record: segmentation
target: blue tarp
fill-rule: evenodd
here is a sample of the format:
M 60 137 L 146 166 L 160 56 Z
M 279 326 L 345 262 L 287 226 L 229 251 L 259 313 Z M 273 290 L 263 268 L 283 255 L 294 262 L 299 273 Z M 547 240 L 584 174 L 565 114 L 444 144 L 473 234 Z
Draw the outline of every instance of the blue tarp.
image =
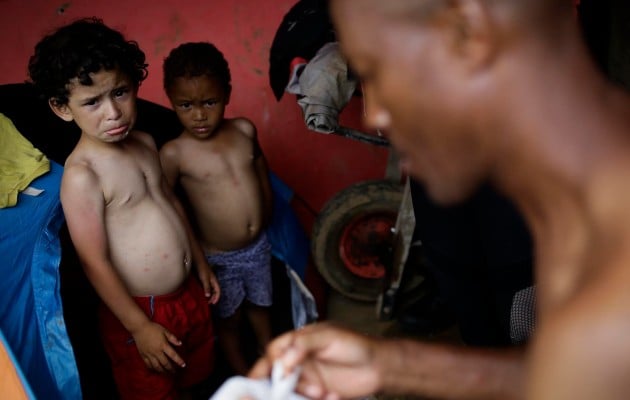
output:
M 0 328 L 37 398 L 42 399 L 81 399 L 81 388 L 74 355 L 66 329 L 61 302 L 59 268 L 61 249 L 58 233 L 64 219 L 59 199 L 60 180 L 64 168 L 51 160 L 51 171 L 31 182 L 31 187 L 45 190 L 35 197 L 20 192 L 17 206 L 0 209 L 0 252 L 1 256 L 0 303 Z
M 291 267 L 298 275 L 302 279 L 304 279 L 306 267 L 308 263 L 310 251 L 310 241 L 294 212 L 290 204 L 293 196 L 293 190 L 287 185 L 274 173 L 270 172 L 269 176 L 274 198 L 273 205 L 273 215 L 271 223 L 267 231 L 272 248 L 272 254 L 277 258 L 283 261 Z
M 302 281 L 303 281 L 310 254 L 310 242 L 290 204 L 293 196 L 293 190 L 271 171 L 269 176 L 274 198 L 273 203 L 273 214 L 271 223 L 267 230 L 267 234 L 272 248 L 272 255 L 285 263 L 286 270 L 290 283 L 292 317 L 294 328 L 300 328 L 309 323 L 316 321 L 318 317 L 315 299 Z

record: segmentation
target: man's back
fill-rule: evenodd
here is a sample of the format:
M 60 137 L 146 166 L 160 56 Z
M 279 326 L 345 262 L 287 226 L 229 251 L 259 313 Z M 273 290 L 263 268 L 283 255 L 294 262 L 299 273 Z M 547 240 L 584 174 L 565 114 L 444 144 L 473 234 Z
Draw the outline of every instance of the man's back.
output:
M 540 235 L 538 272 L 540 292 L 540 325 L 533 350 L 531 375 L 532 389 L 529 397 L 533 399 L 570 398 L 626 399 L 630 388 L 626 378 L 630 372 L 630 349 L 626 344 L 630 329 L 630 255 L 630 211 L 627 206 L 630 190 L 627 174 L 630 169 L 630 146 L 625 145 L 602 152 L 603 159 L 593 165 L 593 173 L 579 185 L 584 191 L 571 204 L 556 202 L 559 210 L 552 218 L 557 222 L 552 225 L 539 226 L 547 231 Z

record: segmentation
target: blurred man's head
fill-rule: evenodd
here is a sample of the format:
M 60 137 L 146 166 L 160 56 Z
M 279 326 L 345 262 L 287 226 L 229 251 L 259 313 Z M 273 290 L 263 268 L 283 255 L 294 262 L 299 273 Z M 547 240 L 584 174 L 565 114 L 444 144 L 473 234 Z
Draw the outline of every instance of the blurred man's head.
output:
M 486 120 L 490 109 L 498 101 L 496 81 L 505 78 L 503 55 L 513 42 L 525 40 L 522 32 L 529 30 L 528 36 L 548 36 L 559 16 L 571 14 L 570 0 L 331 0 L 331 12 L 342 50 L 353 69 L 362 80 L 369 124 L 384 131 L 401 155 L 402 163 L 408 172 L 423 182 L 434 199 L 442 203 L 458 202 L 467 197 L 481 181 L 487 178 L 494 162 L 497 132 L 488 132 Z

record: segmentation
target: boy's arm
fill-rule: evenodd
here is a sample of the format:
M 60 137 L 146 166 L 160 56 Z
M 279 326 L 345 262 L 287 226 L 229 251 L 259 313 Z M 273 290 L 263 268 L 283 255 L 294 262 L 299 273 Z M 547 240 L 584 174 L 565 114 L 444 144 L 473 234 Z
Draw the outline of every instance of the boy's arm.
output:
M 61 194 L 62 204 L 69 231 L 75 248 L 88 278 L 101 299 L 123 325 L 133 336 L 139 351 L 147 367 L 162 372 L 166 370 L 174 371 L 169 359 L 184 367 L 184 362 L 170 344 L 180 345 L 179 340 L 162 326 L 151 322 L 135 302 L 118 275 L 110 258 L 108 249 L 109 245 L 105 229 L 104 218 L 105 203 L 98 179 L 86 166 L 73 166 L 66 168 L 62 181 Z
M 184 208 L 172 189 L 167 180 L 166 176 L 163 177 L 163 189 L 166 195 L 170 200 L 182 220 L 186 230 L 191 249 L 194 266 L 196 267 L 200 281 L 203 287 L 205 295 L 208 299 L 208 303 L 215 304 L 218 302 L 220 295 L 220 288 L 217 280 L 210 266 L 207 262 L 204 252 L 196 237 Z
M 261 186 L 261 200 L 263 208 L 263 219 L 262 223 L 264 227 L 268 226 L 271 221 L 273 208 L 273 194 L 270 181 L 268 166 L 258 140 L 256 127 L 248 118 L 240 117 L 233 120 L 236 127 L 252 141 L 252 150 L 254 162 L 254 166 L 258 181 Z
M 179 169 L 177 161 L 177 150 L 176 146 L 168 142 L 163 145 L 159 152 L 160 163 L 161 163 L 163 174 L 168 184 L 171 189 L 175 187 L 179 178 Z
M 211 268 L 208 264 L 203 251 L 198 241 L 190 223 L 186 211 L 173 191 L 179 178 L 179 153 L 176 145 L 172 142 L 167 142 L 159 151 L 160 162 L 162 167 L 164 192 L 171 202 L 180 216 L 185 226 L 191 248 L 193 261 L 198 273 L 199 278 L 209 303 L 216 304 L 220 296 L 220 288 L 213 272 Z

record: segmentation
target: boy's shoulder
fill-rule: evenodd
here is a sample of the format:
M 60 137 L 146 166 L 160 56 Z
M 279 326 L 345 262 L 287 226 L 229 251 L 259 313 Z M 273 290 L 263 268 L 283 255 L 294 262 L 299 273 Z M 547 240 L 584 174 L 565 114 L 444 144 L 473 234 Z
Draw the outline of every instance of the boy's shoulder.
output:
M 256 128 L 252 121 L 245 117 L 234 117 L 236 118 L 224 119 L 224 129 L 231 129 L 236 130 L 250 138 L 255 138 L 256 134 Z
M 139 130 L 133 130 L 130 134 L 131 138 L 139 141 L 148 146 L 152 148 L 157 149 L 156 141 L 152 135 L 146 132 Z
M 66 159 L 64 165 L 63 175 L 67 175 L 71 172 L 76 173 L 75 171 L 79 171 L 86 172 L 92 170 L 91 165 L 92 165 L 91 160 L 90 154 L 88 152 L 84 152 L 81 148 L 75 148 L 69 155 Z
M 159 149 L 159 153 L 172 153 L 176 151 L 179 147 L 184 146 L 189 142 L 189 139 L 183 131 L 177 136 L 166 141 L 165 141 Z
M 116 144 L 106 145 L 94 145 L 94 142 L 80 140 L 78 142 L 68 156 L 63 166 L 71 166 L 77 164 L 84 164 L 89 165 L 92 160 L 101 158 L 104 155 L 111 154 L 112 150 L 118 152 L 121 148 L 116 146 Z M 143 131 L 136 130 L 132 130 L 124 140 L 129 143 L 135 143 L 152 149 L 156 149 L 155 141 L 151 135 Z
M 64 163 L 64 174 L 73 168 L 76 170 L 89 170 L 93 159 L 103 152 L 98 146 L 94 146 L 88 141 L 84 141 L 80 139 L 67 157 Z
M 77 146 L 70 154 L 64 163 L 64 167 L 62 175 L 61 188 L 61 193 L 62 201 L 66 200 L 68 194 L 84 193 L 86 188 L 99 186 L 99 180 L 98 175 L 94 167 L 92 154 L 88 151 L 83 151 L 83 148 Z

